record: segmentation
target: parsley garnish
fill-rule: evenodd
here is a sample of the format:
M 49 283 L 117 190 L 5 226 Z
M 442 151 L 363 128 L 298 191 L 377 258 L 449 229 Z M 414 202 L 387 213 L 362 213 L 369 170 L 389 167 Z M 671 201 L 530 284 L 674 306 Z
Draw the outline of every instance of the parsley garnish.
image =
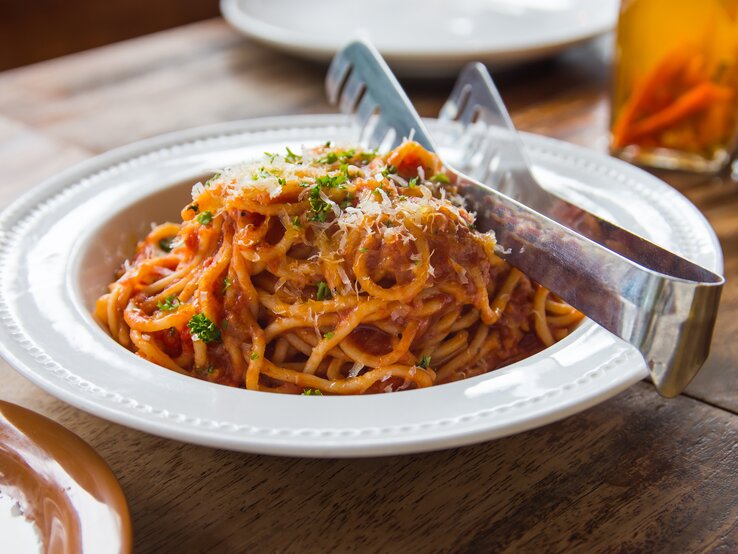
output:
M 308 389 L 304 389 L 304 390 L 301 395 L 310 396 L 323 396 L 322 392 L 318 389 Z
M 173 248 L 173 243 L 176 237 L 168 237 L 161 239 L 158 243 L 159 248 L 163 251 L 167 253 L 171 252 Z
M 279 177 L 278 176 L 277 181 L 280 186 L 285 186 L 286 184 L 286 180 L 283 178 Z
M 364 247 L 360 247 L 362 248 L 359 248 L 359 252 L 364 253 L 368 252 L 368 248 Z
M 408 183 L 408 187 L 412 188 L 417 186 L 418 181 L 418 177 L 413 177 Z
M 270 159 L 270 163 L 273 163 L 278 154 L 274 153 L 266 152 L 265 150 L 264 155 Z
M 390 165 L 384 168 L 381 173 L 384 177 L 388 177 L 388 175 L 397 173 L 397 169 L 394 165 Z
M 342 200 L 339 204 L 339 206 L 342 210 L 346 208 L 351 205 L 354 199 L 354 195 L 353 193 L 349 191 L 346 195 L 344 200 Z
M 201 313 L 198 313 L 191 318 L 187 325 L 192 335 L 193 339 L 200 340 L 207 344 L 216 341 L 220 340 L 221 334 L 220 330 L 208 317 Z
M 224 294 L 233 283 L 233 281 L 229 278 L 227 277 L 223 279 L 223 285 L 222 290 Z
M 315 186 L 310 192 L 309 197 L 309 201 L 311 208 L 311 212 L 307 216 L 309 220 L 314 221 L 325 222 L 331 206 L 320 197 L 320 186 Z
M 468 229 L 471 231 L 476 231 L 477 229 L 476 225 L 475 223 L 472 223 L 468 224 Z
M 157 304 L 157 308 L 162 311 L 174 311 L 179 307 L 180 303 L 179 299 L 174 295 L 170 295 L 165 298 L 164 301 L 159 301 Z
M 330 289 L 325 281 L 322 281 L 317 284 L 316 300 L 326 300 L 331 299 L 332 295 Z
M 378 153 L 376 149 L 375 150 L 365 151 L 360 154 L 361 158 L 365 161 L 368 162 L 372 160 L 377 157 Z
M 328 152 L 326 155 L 318 160 L 321 163 L 328 164 L 332 164 L 338 161 L 338 154 L 334 152 Z
M 329 148 L 331 145 L 331 141 L 327 141 L 324 146 L 327 148 Z
M 209 211 L 207 211 L 200 213 L 196 218 L 197 222 L 203 225 L 207 225 L 211 222 L 213 218 L 213 214 Z
M 424 369 L 428 369 L 429 365 L 430 365 L 431 357 L 430 355 L 424 355 L 418 363 L 417 366 Z
M 335 333 L 333 332 L 328 332 L 324 334 L 323 337 L 328 340 L 334 337 Z
M 438 173 L 431 177 L 431 181 L 438 183 L 449 184 L 450 182 L 447 176 L 443 173 Z
M 302 156 L 300 155 L 295 154 L 289 147 L 286 147 L 287 154 L 285 157 L 285 161 L 289 163 L 295 163 L 302 160 Z
M 355 150 L 354 148 L 341 152 L 329 152 L 322 158 L 318 160 L 321 163 L 327 164 L 331 164 L 335 163 L 340 160 L 344 162 L 348 162 L 355 154 Z
M 194 203 L 187 207 L 187 210 L 190 210 L 194 212 L 194 213 L 198 213 L 199 209 L 199 207 L 197 203 Z
M 335 188 L 339 188 L 347 179 L 346 174 L 342 173 L 338 175 L 327 175 L 321 176 L 316 179 L 316 184 L 321 187 L 331 189 Z
M 221 176 L 221 172 L 216 172 L 212 177 L 205 182 L 204 186 L 207 187 L 215 180 L 219 178 Z
M 302 226 L 300 221 L 299 216 L 294 216 L 291 221 L 293 226 L 296 227 L 300 228 Z
M 251 360 L 255 360 L 259 359 L 259 354 L 255 352 L 253 352 L 252 354 L 251 352 L 250 358 Z

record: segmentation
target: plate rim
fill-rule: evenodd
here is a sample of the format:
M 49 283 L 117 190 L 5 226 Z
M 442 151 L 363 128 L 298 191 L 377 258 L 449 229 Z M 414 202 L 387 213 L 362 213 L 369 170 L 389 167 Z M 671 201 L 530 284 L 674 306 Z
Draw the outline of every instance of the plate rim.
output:
M 243 435 L 234 434 L 228 439 L 222 435 L 208 434 L 206 427 L 187 427 L 145 414 L 120 410 L 66 388 L 28 366 L 4 341 L 0 341 L 0 352 L 18 371 L 45 390 L 71 404 L 112 421 L 179 440 L 212 446 L 263 453 L 308 456 L 356 456 L 394 454 L 430 450 L 473 443 L 522 431 L 571 415 L 614 395 L 645 376 L 645 367 L 623 376 L 616 386 L 600 391 L 594 391 L 565 409 L 555 406 L 548 410 L 539 411 L 511 428 L 481 428 L 465 432 L 416 436 L 406 433 L 390 440 L 385 436 L 346 443 L 337 434 L 332 443 L 328 436 L 320 436 L 323 441 L 320 445 L 295 444 L 292 440 L 282 441 L 267 437 L 260 441 L 251 434 L 246 442 Z M 117 159 L 119 164 L 131 159 L 143 156 L 155 151 L 181 147 L 187 144 L 221 139 L 249 133 L 337 126 L 346 126 L 350 121 L 346 116 L 326 115 L 308 115 L 259 118 L 205 126 L 161 135 L 126 145 L 87 160 L 49 178 L 14 201 L 0 215 L 0 231 L 4 237 L 7 233 L 7 223 L 17 214 L 34 207 L 52 192 L 60 193 L 69 188 L 58 184 L 89 173 L 92 168 L 106 168 Z M 646 180 L 663 182 L 637 168 L 577 146 L 540 136 L 523 134 L 526 142 L 538 142 L 589 159 L 600 158 L 600 163 L 614 164 L 624 173 L 635 173 Z M 710 232 L 716 251 L 716 264 L 721 267 L 722 259 L 716 236 L 702 214 L 677 191 L 668 187 L 689 204 Z M 0 318 L 7 324 L 4 313 L 0 313 Z

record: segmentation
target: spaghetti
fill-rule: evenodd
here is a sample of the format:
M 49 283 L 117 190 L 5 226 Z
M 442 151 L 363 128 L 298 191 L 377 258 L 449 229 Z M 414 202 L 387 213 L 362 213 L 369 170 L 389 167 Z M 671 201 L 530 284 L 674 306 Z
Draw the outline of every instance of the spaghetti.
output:
M 134 257 L 121 268 L 117 279 L 97 302 L 95 314 L 115 340 L 144 358 L 169 369 L 209 381 L 261 391 L 316 394 L 360 394 L 426 387 L 481 374 L 533 354 L 567 335 L 583 316 L 498 257 L 494 233 L 475 230 L 473 215 L 464 208 L 437 156 L 408 140 L 385 156 L 355 148 L 337 148 L 327 144 L 300 153 L 266 154 L 262 160 L 228 169 L 193 189 L 193 201 L 182 210 L 182 222 L 159 225 L 138 245 Z

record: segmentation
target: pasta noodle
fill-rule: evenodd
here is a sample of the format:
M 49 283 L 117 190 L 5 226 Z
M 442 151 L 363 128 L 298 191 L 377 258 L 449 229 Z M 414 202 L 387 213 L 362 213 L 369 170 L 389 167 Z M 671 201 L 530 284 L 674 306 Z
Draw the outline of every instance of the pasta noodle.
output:
M 358 148 L 333 148 L 329 143 L 298 153 L 266 154 L 262 160 L 230 168 L 193 188 L 193 201 L 182 210 L 182 222 L 156 226 L 119 271 L 119 276 L 96 304 L 95 315 L 116 341 L 146 359 L 176 372 L 227 385 L 272 392 L 318 394 L 362 394 L 426 387 L 484 373 L 533 354 L 567 335 L 583 316 L 497 256 L 494 232 L 479 232 L 437 157 L 409 140 L 385 156 Z

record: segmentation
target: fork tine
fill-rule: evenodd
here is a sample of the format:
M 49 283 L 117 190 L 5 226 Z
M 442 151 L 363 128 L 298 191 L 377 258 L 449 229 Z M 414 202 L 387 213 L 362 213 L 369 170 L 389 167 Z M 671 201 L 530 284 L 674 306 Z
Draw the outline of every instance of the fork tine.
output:
M 339 51 L 332 60 L 327 73 L 325 81 L 325 86 L 328 100 L 331 105 L 337 105 L 343 84 L 352 67 L 351 63 L 344 54 L 344 51 Z
M 457 120 L 462 110 L 469 100 L 472 85 L 464 80 L 463 81 L 463 72 L 457 80 L 451 93 L 439 112 L 439 119 L 451 121 Z
M 367 141 L 367 145 L 369 149 L 379 149 L 389 130 L 391 129 L 385 118 L 379 117 L 375 119 L 375 123 L 369 134 Z
M 478 117 L 483 116 L 485 109 L 484 105 L 482 105 L 474 98 L 473 93 L 471 90 L 468 99 L 460 114 L 458 114 L 456 119 L 464 125 L 468 125 L 475 122 Z
M 436 151 L 433 143 L 417 113 L 389 68 L 375 48 L 365 41 L 354 41 L 342 49 L 333 59 L 326 78 L 326 89 L 330 102 L 334 105 L 340 101 L 341 111 L 352 112 L 358 108 L 360 121 L 365 124 L 370 119 L 382 122 L 380 127 L 375 126 L 371 131 L 365 132 L 373 142 L 396 142 L 397 136 L 404 137 L 413 131 L 415 140 L 431 151 Z M 391 140 L 387 135 L 390 129 L 395 130 Z M 378 109 L 380 114 L 375 118 L 370 117 Z
M 478 62 L 473 62 L 464 67 L 454 87 L 454 91 L 468 89 L 468 97 L 461 113 L 456 113 L 455 118 L 465 125 L 469 125 L 479 117 L 488 124 L 494 124 L 506 128 L 511 131 L 516 131 L 499 92 L 486 67 Z M 452 96 L 449 100 L 455 97 L 452 91 Z M 444 116 L 443 111 L 439 117 Z
M 379 106 L 370 91 L 366 91 L 358 105 L 356 112 L 356 117 L 360 126 L 365 126 L 368 122 L 371 116 L 378 112 Z
M 366 85 L 356 73 L 352 71 L 348 77 L 342 90 L 339 100 L 339 108 L 341 112 L 349 114 L 354 112 L 362 96 L 366 90 Z

